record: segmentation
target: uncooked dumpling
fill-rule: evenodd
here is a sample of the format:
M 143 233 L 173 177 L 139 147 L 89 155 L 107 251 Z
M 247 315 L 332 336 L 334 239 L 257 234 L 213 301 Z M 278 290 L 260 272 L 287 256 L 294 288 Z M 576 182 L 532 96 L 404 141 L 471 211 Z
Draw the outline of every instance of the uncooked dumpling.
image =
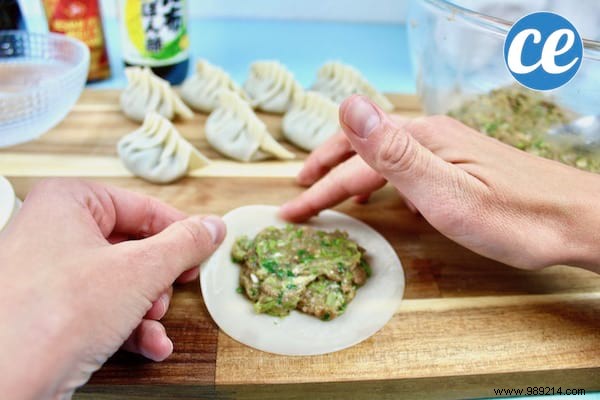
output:
M 140 128 L 124 136 L 117 144 L 118 153 L 126 168 L 135 175 L 154 183 L 168 183 L 176 180 L 186 175 L 188 171 L 207 165 L 210 161 L 191 144 L 183 138 L 173 125 L 165 118 L 154 112 L 150 112 Z
M 294 144 L 303 149 L 311 151 L 320 145 L 339 130 L 338 105 L 328 98 L 317 92 L 308 91 L 297 93 L 294 97 L 294 101 L 292 107 L 285 115 L 282 122 L 282 128 L 284 136 Z
M 248 103 L 243 100 L 237 93 L 227 90 L 222 90 L 219 95 L 219 105 L 216 110 L 211 113 L 207 120 L 205 129 L 207 141 L 221 153 L 231 158 L 246 162 L 259 160 L 271 157 L 283 159 L 294 159 L 294 154 L 290 152 L 275 140 L 268 131 L 265 125 L 255 114 Z
M 336 211 L 325 210 L 305 224 L 316 229 L 330 231 L 337 229 L 348 233 L 350 238 L 366 250 L 367 259 L 372 271 L 371 277 L 357 292 L 356 296 L 343 315 L 326 322 L 294 310 L 285 319 L 256 313 L 247 298 L 236 290 L 239 286 L 239 267 L 231 259 L 231 251 L 236 239 L 242 236 L 255 237 L 257 233 L 269 226 L 284 227 L 289 223 L 279 218 L 279 207 L 255 205 L 242 207 L 228 212 L 223 218 L 227 228 L 227 234 L 221 245 L 201 267 L 201 288 L 205 305 L 210 314 L 221 330 L 235 340 L 256 349 L 282 355 L 306 356 L 334 352 L 361 342 L 377 332 L 392 318 L 399 308 L 404 290 L 404 275 L 401 263 L 393 247 L 375 230 L 361 221 Z M 372 343 L 364 347 L 369 350 Z
M 359 94 L 364 95 L 370 98 L 383 109 L 391 112 L 394 108 L 393 104 L 382 94 L 375 89 L 362 75 L 359 71 L 352 67 L 338 62 L 328 62 L 319 69 L 316 82 L 311 89 L 317 91 L 332 99 L 335 103 L 340 103 L 353 94 Z
M 128 81 L 128 85 L 122 93 L 120 99 L 121 107 L 126 116 L 136 121 L 143 121 L 148 113 L 155 112 L 170 120 L 174 119 L 176 115 L 188 120 L 193 117 L 193 113 L 183 102 L 168 82 L 153 74 L 149 68 L 129 67 L 125 71 Z
M 252 64 L 249 76 L 243 87 L 251 100 L 252 107 L 268 112 L 283 114 L 288 110 L 292 103 L 294 94 L 299 91 L 303 90 L 292 74 L 281 63 L 274 61 L 260 61 Z
M 244 91 L 232 79 L 225 71 L 218 67 L 211 64 L 205 60 L 199 60 L 196 66 L 196 73 L 187 79 L 183 84 L 181 88 L 181 94 L 182 98 L 188 105 L 194 109 L 205 112 L 211 112 L 218 106 L 218 95 L 220 90 L 224 88 L 235 92 L 247 101 L 248 99 Z

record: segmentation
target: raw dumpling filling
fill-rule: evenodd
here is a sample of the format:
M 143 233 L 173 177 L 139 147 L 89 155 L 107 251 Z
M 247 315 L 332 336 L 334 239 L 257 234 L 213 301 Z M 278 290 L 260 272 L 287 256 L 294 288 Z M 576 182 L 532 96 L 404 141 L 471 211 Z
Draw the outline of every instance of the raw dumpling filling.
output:
M 327 321 L 335 318 L 343 313 L 356 294 L 356 290 L 365 283 L 370 275 L 370 268 L 365 258 L 365 250 L 349 238 L 347 233 L 341 231 L 327 232 L 308 227 L 289 225 L 283 228 L 269 227 L 263 230 L 253 239 L 243 236 L 236 241 L 231 252 L 232 260 L 241 265 L 239 291 L 253 301 L 255 312 L 284 317 L 295 309 Z

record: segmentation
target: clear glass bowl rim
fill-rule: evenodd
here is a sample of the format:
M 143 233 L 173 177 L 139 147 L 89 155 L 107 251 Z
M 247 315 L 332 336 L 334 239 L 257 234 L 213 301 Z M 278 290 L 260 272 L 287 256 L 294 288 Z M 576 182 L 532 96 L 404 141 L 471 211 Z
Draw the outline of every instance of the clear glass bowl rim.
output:
M 469 23 L 494 34 L 505 37 L 513 22 L 500 18 L 477 12 L 473 10 L 458 5 L 451 1 L 445 0 L 419 0 L 432 6 L 442 11 L 448 12 L 453 17 L 462 19 Z M 583 38 L 584 50 L 584 58 L 586 58 L 600 61 L 600 42 Z
M 80 60 L 74 64 L 70 64 L 64 72 L 65 73 L 60 74 L 60 78 L 71 79 L 71 75 L 76 74 L 79 69 L 84 65 L 89 65 L 90 57 L 90 51 L 86 44 L 79 40 L 68 36 L 64 34 L 54 33 L 53 32 L 43 33 L 30 32 L 21 30 L 6 30 L 4 31 L 0 31 L 0 36 L 9 36 L 27 38 L 37 38 L 56 41 L 58 43 L 65 43 L 74 46 L 81 54 Z M 12 96 L 20 96 L 43 90 L 44 83 L 39 85 L 22 90 L 16 93 L 9 93 L 4 95 Z M 4 57 L 0 57 L 1 61 Z

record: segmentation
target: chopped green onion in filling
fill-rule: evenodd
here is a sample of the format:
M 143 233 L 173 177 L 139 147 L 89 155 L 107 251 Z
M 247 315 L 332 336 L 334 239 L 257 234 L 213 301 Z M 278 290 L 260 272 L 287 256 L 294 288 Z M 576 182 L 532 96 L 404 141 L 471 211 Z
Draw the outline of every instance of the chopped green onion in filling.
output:
M 344 313 L 348 304 L 352 301 L 358 288 L 363 285 L 371 274 L 371 269 L 365 258 L 365 250 L 349 238 L 347 233 L 341 231 L 327 232 L 308 227 L 288 225 L 284 228 L 269 227 L 263 230 L 252 240 L 244 236 L 237 239 L 231 251 L 232 261 L 241 265 L 239 292 L 252 301 L 256 312 L 283 317 L 295 309 L 327 321 L 331 320 Z

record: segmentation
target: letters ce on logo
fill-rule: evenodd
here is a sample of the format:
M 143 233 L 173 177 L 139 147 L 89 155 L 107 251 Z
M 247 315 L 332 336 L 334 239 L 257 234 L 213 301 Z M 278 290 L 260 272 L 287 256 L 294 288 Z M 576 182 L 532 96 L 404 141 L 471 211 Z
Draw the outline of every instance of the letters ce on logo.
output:
M 542 91 L 555 89 L 564 85 L 572 79 L 579 69 L 583 56 L 583 45 L 580 35 L 572 24 L 560 15 L 548 12 L 536 12 L 523 17 L 514 24 L 507 34 L 504 45 L 504 56 L 506 65 L 509 71 L 520 84 L 529 88 Z

